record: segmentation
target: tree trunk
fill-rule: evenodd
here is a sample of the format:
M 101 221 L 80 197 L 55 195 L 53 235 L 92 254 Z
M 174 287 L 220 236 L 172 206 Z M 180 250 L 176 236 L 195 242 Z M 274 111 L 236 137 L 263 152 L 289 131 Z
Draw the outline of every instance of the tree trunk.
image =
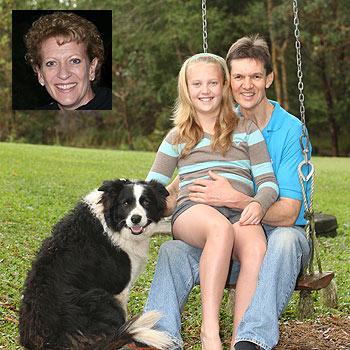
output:
M 281 104 L 282 104 L 282 92 L 281 83 L 279 75 L 278 63 L 277 56 L 277 48 L 273 32 L 272 23 L 272 18 L 273 4 L 272 0 L 267 0 L 267 10 L 269 29 L 269 33 L 271 44 L 271 56 L 274 75 L 274 84 L 276 96 L 277 101 Z
M 127 134 L 127 141 L 129 149 L 130 150 L 134 150 L 133 139 L 128 119 L 128 114 L 126 100 L 128 96 L 128 92 L 126 91 L 122 92 L 122 88 L 119 88 L 118 91 L 119 92 L 112 90 L 112 92 L 121 102 L 122 108 L 121 112 L 124 126 Z M 125 86 L 124 81 L 124 77 L 122 76 L 122 72 L 118 72 L 118 68 L 115 74 L 121 81 L 121 86 Z
M 321 81 L 322 79 L 324 93 L 327 107 L 328 120 L 329 124 L 331 140 L 331 152 L 332 156 L 339 156 L 338 135 L 338 128 L 336 119 L 334 113 L 334 101 L 332 93 L 332 87 L 330 86 L 330 82 L 327 76 L 326 61 L 323 53 L 321 53 L 320 59 Z
M 123 117 L 123 122 L 127 136 L 127 141 L 129 149 L 130 150 L 134 150 L 133 139 L 128 120 L 128 116 L 126 102 L 126 97 L 128 93 L 124 94 L 117 93 L 113 91 L 113 94 L 120 99 L 122 107 L 121 109 L 122 109 L 121 113 Z
M 289 110 L 289 102 L 288 85 L 287 66 L 285 58 L 285 54 L 288 46 L 288 40 L 285 40 L 280 51 L 280 55 L 279 57 L 281 64 L 282 84 L 282 94 L 283 98 L 282 103 L 283 107 L 287 110 Z

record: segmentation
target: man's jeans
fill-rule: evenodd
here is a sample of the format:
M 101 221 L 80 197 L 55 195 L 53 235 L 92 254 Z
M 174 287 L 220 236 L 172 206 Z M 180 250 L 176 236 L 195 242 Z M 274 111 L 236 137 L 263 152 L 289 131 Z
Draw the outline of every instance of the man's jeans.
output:
M 310 248 L 303 229 L 299 227 L 275 227 L 264 226 L 268 242 L 267 249 L 260 272 L 256 292 L 239 326 L 236 341 L 246 340 L 257 344 L 266 350 L 270 350 L 278 343 L 279 335 L 279 327 L 278 318 L 287 304 L 293 292 L 297 278 L 302 268 L 307 264 L 310 254 Z M 144 311 L 159 310 L 163 316 L 157 325 L 159 329 L 168 333 L 178 345 L 175 349 L 182 349 L 181 328 L 181 312 L 193 287 L 199 283 L 199 262 L 202 250 L 191 246 L 179 240 L 166 241 L 161 247 L 154 276 L 146 305 Z M 230 273 L 230 282 L 236 282 L 239 271 L 239 263 L 235 260 Z

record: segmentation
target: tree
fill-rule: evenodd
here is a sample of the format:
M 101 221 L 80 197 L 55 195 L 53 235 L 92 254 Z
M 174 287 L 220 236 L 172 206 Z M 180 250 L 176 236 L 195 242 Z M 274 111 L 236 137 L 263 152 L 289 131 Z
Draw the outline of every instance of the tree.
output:
M 1 60 L 0 69 L 0 95 L 1 101 L 0 140 L 21 140 L 29 142 L 58 143 L 154 150 L 164 135 L 172 126 L 171 115 L 177 88 L 177 75 L 184 59 L 191 55 L 202 51 L 202 15 L 201 2 L 197 0 L 98 0 L 67 0 L 58 2 L 54 0 L 1 0 L 0 37 Z M 38 112 L 20 112 L 11 110 L 11 9 L 17 8 L 38 9 L 52 8 L 71 9 L 113 9 L 113 45 L 112 64 L 113 112 L 89 113 L 89 123 L 81 124 L 77 113 L 63 116 L 59 113 L 43 115 Z M 350 141 L 345 132 L 350 126 L 348 115 L 350 102 L 349 31 L 350 14 L 347 10 L 348 0 L 310 0 L 306 2 L 299 2 L 299 10 L 302 51 L 302 65 L 304 76 L 306 117 L 315 150 L 333 154 L 350 153 Z M 264 36 L 270 44 L 275 72 L 274 89 L 269 89 L 268 96 L 276 99 L 293 114 L 299 115 L 298 94 L 294 42 L 295 42 L 291 0 L 235 0 L 218 0 L 207 3 L 208 39 L 209 51 L 224 57 L 231 44 L 241 36 L 258 33 Z M 69 120 L 69 116 L 78 119 L 74 123 Z
M 11 45 L 10 41 L 11 35 L 11 7 L 14 1 L 8 0 L 2 0 L 0 4 L 0 50 L 1 54 L 0 59 L 0 131 L 0 141 L 6 139 L 8 135 L 12 134 L 11 127 L 12 129 L 11 123 L 14 113 L 11 108 Z
M 350 20 L 347 1 L 338 0 L 334 0 L 326 2 L 318 0 L 307 1 L 304 7 L 305 17 L 309 19 L 305 21 L 306 31 L 304 42 L 312 61 L 313 68 L 312 73 L 313 87 L 318 91 L 318 100 L 322 102 L 326 112 L 321 113 L 326 117 L 331 144 L 331 153 L 334 157 L 339 155 L 339 133 L 342 133 L 338 125 L 343 124 L 343 132 L 349 131 L 349 122 L 348 117 L 350 101 L 350 54 Z

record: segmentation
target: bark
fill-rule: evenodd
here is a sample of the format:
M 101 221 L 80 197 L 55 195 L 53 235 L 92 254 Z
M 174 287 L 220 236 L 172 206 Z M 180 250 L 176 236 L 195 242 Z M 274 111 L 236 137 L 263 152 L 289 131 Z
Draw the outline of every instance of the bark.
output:
M 267 0 L 267 10 L 269 29 L 269 35 L 271 43 L 271 54 L 272 64 L 274 75 L 274 85 L 276 96 L 277 101 L 282 105 L 283 105 L 282 100 L 282 90 L 278 66 L 278 62 L 277 55 L 278 57 L 277 47 L 273 31 L 272 24 L 273 0 Z
M 289 103 L 288 84 L 287 65 L 285 57 L 288 46 L 288 40 L 286 39 L 283 44 L 281 48 L 279 57 L 281 64 L 282 85 L 282 97 L 283 95 L 282 103 L 283 107 L 287 110 L 289 110 Z
M 134 150 L 133 139 L 128 120 L 128 114 L 127 110 L 126 99 L 127 93 L 125 94 L 118 93 L 114 91 L 113 90 L 113 94 L 120 99 L 121 103 L 121 111 L 120 111 L 122 116 L 123 122 L 124 127 L 127 134 L 127 141 L 129 149 L 130 150 Z
M 330 81 L 328 78 L 327 73 L 326 61 L 323 53 L 322 55 L 321 53 L 320 60 L 321 80 L 323 85 L 323 89 L 327 107 L 328 120 L 329 124 L 329 128 L 331 140 L 331 152 L 332 156 L 339 156 L 338 135 L 338 127 L 336 119 L 334 113 L 334 99 L 332 93 L 332 89 Z
M 130 150 L 134 150 L 135 148 L 134 147 L 132 133 L 130 129 L 129 121 L 128 120 L 128 116 L 127 103 L 126 103 L 129 92 L 121 89 L 118 89 L 118 91 L 112 91 L 113 95 L 115 96 L 121 101 L 120 112 L 121 113 L 124 127 L 127 134 L 127 141 L 129 149 Z M 119 76 L 123 73 L 120 73 L 118 76 L 117 71 L 115 74 L 118 78 L 123 80 L 123 78 Z M 122 82 L 121 86 L 124 85 Z

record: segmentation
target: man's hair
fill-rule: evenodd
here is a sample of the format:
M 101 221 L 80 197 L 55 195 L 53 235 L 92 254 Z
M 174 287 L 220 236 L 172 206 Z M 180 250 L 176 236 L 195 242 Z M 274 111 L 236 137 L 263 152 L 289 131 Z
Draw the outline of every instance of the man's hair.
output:
M 70 12 L 64 12 L 62 11 L 42 16 L 34 22 L 24 38 L 27 50 L 26 59 L 35 71 L 37 66 L 41 67 L 42 59 L 40 49 L 41 49 L 41 45 L 45 40 L 53 37 L 57 39 L 57 44 L 60 45 L 70 42 L 85 43 L 88 57 L 91 62 L 94 58 L 98 58 L 98 64 L 96 68 L 96 78 L 99 77 L 104 58 L 104 48 L 102 39 L 98 30 L 94 24 L 86 19 Z
M 233 101 L 230 86 L 230 75 L 225 61 L 222 57 L 208 53 L 200 53 L 188 58 L 183 64 L 178 77 L 178 97 L 175 104 L 173 117 L 174 123 L 177 133 L 175 139 L 175 144 L 185 143 L 185 146 L 181 153 L 181 157 L 188 155 L 191 149 L 196 146 L 203 136 L 203 130 L 200 125 L 199 121 L 188 91 L 187 73 L 188 67 L 201 62 L 209 64 L 215 64 L 221 69 L 223 78 L 223 97 L 221 103 L 220 113 L 214 128 L 214 134 L 212 138 L 212 149 L 223 153 L 227 152 L 232 145 L 231 135 L 235 128 L 238 122 L 238 118 L 233 110 Z
M 233 43 L 228 52 L 226 57 L 226 61 L 230 71 L 231 71 L 231 64 L 232 60 L 248 58 L 257 60 L 263 63 L 265 70 L 267 75 L 273 72 L 270 53 L 268 45 L 265 39 L 258 34 L 255 35 L 243 37 Z

